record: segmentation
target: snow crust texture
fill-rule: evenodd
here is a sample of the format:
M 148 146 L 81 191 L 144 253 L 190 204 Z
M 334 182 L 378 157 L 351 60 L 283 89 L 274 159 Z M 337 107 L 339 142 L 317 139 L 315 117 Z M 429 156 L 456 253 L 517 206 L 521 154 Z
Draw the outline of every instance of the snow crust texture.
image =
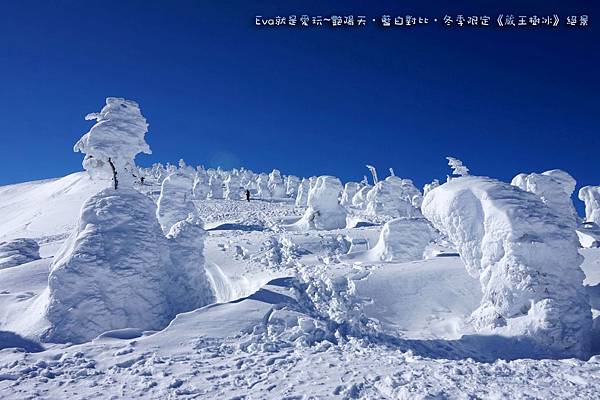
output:
M 424 200 L 422 209 L 425 216 L 454 243 L 469 273 L 480 280 L 483 292 L 480 306 L 472 315 L 474 324 L 479 330 L 512 336 L 529 336 L 552 355 L 586 357 L 590 348 L 591 313 L 590 306 L 582 285 L 585 276 L 580 268 L 582 258 L 578 252 L 577 238 L 574 231 L 565 227 L 563 218 L 537 196 L 510 185 L 486 177 L 464 177 L 453 179 L 428 193 Z
M 40 259 L 39 249 L 39 245 L 34 239 L 19 238 L 8 241 L 0 242 L 0 269 L 3 269 L 12 267 L 27 263 L 35 260 Z

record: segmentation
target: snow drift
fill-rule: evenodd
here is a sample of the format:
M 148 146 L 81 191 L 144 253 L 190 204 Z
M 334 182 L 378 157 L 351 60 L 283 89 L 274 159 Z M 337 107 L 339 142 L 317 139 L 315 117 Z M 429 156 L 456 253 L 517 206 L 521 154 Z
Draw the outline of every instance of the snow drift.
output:
M 472 314 L 474 326 L 481 331 L 516 336 L 529 336 L 552 355 L 586 357 L 590 347 L 591 311 L 582 283 L 585 276 L 580 268 L 582 258 L 578 252 L 577 238 L 574 231 L 566 228 L 561 217 L 537 196 L 505 183 L 485 177 L 463 177 L 454 179 L 428 192 L 421 209 L 427 218 L 455 244 L 469 273 L 480 280 L 483 291 L 481 306 Z
M 40 259 L 39 246 L 37 242 L 33 239 L 19 238 L 20 239 L 15 239 L 5 242 L 0 242 L 0 269 L 3 269 L 12 267 L 27 263 L 35 260 Z

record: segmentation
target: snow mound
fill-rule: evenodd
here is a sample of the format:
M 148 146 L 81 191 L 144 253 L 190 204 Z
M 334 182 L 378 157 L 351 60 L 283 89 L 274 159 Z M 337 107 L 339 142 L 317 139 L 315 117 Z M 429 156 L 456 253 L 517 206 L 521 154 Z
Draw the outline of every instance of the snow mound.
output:
M 570 226 L 575 226 L 577 222 L 577 214 L 572 202 L 571 197 L 576 185 L 575 179 L 570 175 L 564 171 L 557 169 L 546 171 L 541 174 L 534 173 L 528 174 L 519 174 L 512 180 L 511 184 L 518 187 L 523 190 L 536 194 L 550 208 L 563 219 L 564 223 Z
M 370 191 L 373 187 L 373 186 L 367 184 L 360 189 L 359 189 L 357 193 L 353 196 L 352 201 L 352 205 L 357 208 L 362 209 L 366 208 L 367 202 L 367 196 Z
M 272 198 L 282 198 L 286 197 L 286 187 L 283 179 L 279 170 L 275 169 L 269 174 L 268 185 Z
M 351 206 L 352 204 L 352 200 L 356 193 L 360 190 L 361 186 L 359 183 L 355 182 L 347 182 L 344 186 L 344 188 L 341 199 L 341 205 L 346 207 L 347 206 Z
M 40 259 L 39 249 L 39 245 L 36 241 L 31 239 L 20 238 L 5 242 L 0 242 L 0 269 L 3 269 L 12 267 L 27 263 L 35 260 Z
M 342 228 L 346 227 L 346 218 L 347 212 L 345 208 L 340 205 L 339 200 L 342 190 L 342 186 L 341 182 L 338 178 L 331 176 L 320 176 L 316 181 L 314 187 L 310 189 L 307 203 L 308 207 L 305 212 L 302 218 L 293 225 L 288 226 L 288 229 L 295 230 L 307 230 L 311 229 L 324 230 L 328 230 Z
M 435 233 L 433 228 L 427 220 L 423 218 L 399 218 L 388 221 L 383 227 L 377 242 L 371 249 L 354 251 L 351 247 L 349 254 L 340 257 L 340 260 L 346 260 L 364 262 L 405 262 L 422 260 L 426 249 L 428 245 L 435 237 Z
M 379 259 L 377 260 L 391 262 L 403 262 L 419 260 L 423 259 L 423 255 L 428 244 L 433 238 L 432 229 L 428 221 L 423 218 L 408 219 L 406 218 L 399 218 L 387 222 L 382 229 L 379 240 L 374 248 L 369 251 Z
M 595 223 L 596 225 L 600 226 L 600 186 L 585 186 L 580 189 L 578 194 L 578 198 L 585 203 L 586 221 Z
M 202 262 L 200 239 L 192 236 L 199 234 L 198 227 L 188 222 L 175 225 L 169 239 L 165 238 L 155 216 L 155 205 L 149 198 L 133 190 L 119 190 L 105 189 L 92 197 L 83 205 L 78 223 L 74 232 L 54 259 L 48 281 L 49 299 L 45 314 L 49 327 L 42 336 L 44 340 L 55 342 L 85 342 L 106 331 L 127 328 L 154 330 L 164 328 L 178 312 L 187 311 L 208 301 L 210 294 L 193 292 L 205 290 L 206 284 L 195 287 L 203 278 L 202 273 L 191 274 L 192 266 Z
M 170 300 L 170 309 L 176 312 L 187 311 L 201 307 L 215 302 L 215 295 L 209 281 L 204 267 L 205 261 L 203 254 L 205 237 L 206 235 L 199 218 L 193 216 L 174 224 L 167 236 L 171 261 L 169 270 L 170 280 L 170 289 L 168 293 Z
M 385 180 L 377 182 L 373 188 L 368 193 L 366 199 L 366 212 L 371 215 L 384 215 L 398 218 L 403 217 L 413 218 L 422 216 L 418 208 L 421 202 L 421 194 L 409 179 L 402 179 L 395 176 L 388 176 Z
M 307 205 L 309 191 L 310 189 L 310 183 L 308 179 L 304 178 L 301 181 L 299 186 L 297 190 L 297 195 L 295 201 L 295 205 L 299 207 L 303 207 Z
M 454 243 L 469 273 L 480 280 L 483 291 L 481 306 L 472 314 L 474 326 L 481 331 L 513 336 L 530 336 L 543 349 L 552 355 L 586 357 L 590 347 L 591 312 L 582 283 L 585 276 L 580 268 L 583 259 L 578 252 L 577 239 L 574 230 L 565 229 L 562 218 L 536 196 L 500 181 L 483 177 L 464 177 L 453 179 L 429 192 L 423 202 L 422 211 L 427 218 Z
M 192 195 L 192 187 L 193 183 L 188 175 L 177 172 L 170 174 L 162 183 L 160 196 L 157 203 L 156 216 L 165 234 L 168 233 L 172 226 L 176 223 L 187 218 L 189 214 L 195 212 L 195 207 L 191 201 Z

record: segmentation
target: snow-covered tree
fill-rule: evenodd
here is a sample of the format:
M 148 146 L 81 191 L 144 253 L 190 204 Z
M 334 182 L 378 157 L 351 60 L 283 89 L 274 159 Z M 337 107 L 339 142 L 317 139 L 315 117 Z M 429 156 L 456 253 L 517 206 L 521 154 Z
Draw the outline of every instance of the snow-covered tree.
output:
M 74 151 L 85 153 L 83 165 L 92 177 L 112 177 L 114 190 L 118 188 L 120 184 L 126 187 L 132 187 L 135 180 L 135 169 L 134 159 L 137 154 L 142 153 L 151 154 L 151 150 L 145 140 L 148 126 L 146 120 L 141 114 L 139 106 L 136 102 L 122 98 L 110 97 L 106 99 L 106 104 L 100 112 L 88 114 L 84 119 L 97 121 L 92 127 L 74 146 Z
M 370 172 L 372 176 L 373 182 L 373 184 L 377 184 L 378 180 L 379 182 L 377 172 L 375 167 L 371 165 L 366 165 L 367 169 L 369 169 Z
M 469 174 L 469 169 L 464 165 L 463 165 L 462 161 L 456 158 L 452 157 L 445 157 L 448 161 L 448 165 L 452 168 L 452 172 L 454 175 L 463 176 L 468 176 Z

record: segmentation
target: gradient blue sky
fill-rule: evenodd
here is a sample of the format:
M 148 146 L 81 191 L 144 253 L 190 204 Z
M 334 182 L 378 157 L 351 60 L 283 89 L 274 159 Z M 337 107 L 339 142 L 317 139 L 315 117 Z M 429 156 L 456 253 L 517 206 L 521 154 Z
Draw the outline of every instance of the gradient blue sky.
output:
M 367 162 L 378 167 L 382 176 L 392 166 L 398 175 L 411 178 L 419 185 L 449 173 L 444 156 L 458 156 L 477 174 L 509 180 L 517 173 L 562 168 L 571 173 L 580 184 L 600 184 L 600 102 L 599 98 L 600 14 L 592 1 L 565 1 L 512 2 L 448 2 L 362 1 L 48 1 L 21 0 L 1 3 L 0 23 L 0 184 L 59 176 L 81 169 L 81 155 L 72 152 L 73 143 L 91 126 L 84 114 L 100 110 L 106 96 L 121 96 L 138 101 L 151 126 L 147 139 L 155 154 L 137 158 L 140 165 L 184 159 L 191 164 L 245 166 L 256 171 L 280 170 L 300 176 L 334 174 L 345 180 L 361 180 Z M 254 26 L 254 15 L 299 14 L 364 14 L 374 18 L 386 13 L 440 16 L 447 14 L 495 14 L 499 12 L 521 14 L 590 14 L 590 28 L 546 28 L 513 30 L 489 29 L 449 29 L 439 26 L 385 30 L 375 24 L 365 29 L 259 29 Z

